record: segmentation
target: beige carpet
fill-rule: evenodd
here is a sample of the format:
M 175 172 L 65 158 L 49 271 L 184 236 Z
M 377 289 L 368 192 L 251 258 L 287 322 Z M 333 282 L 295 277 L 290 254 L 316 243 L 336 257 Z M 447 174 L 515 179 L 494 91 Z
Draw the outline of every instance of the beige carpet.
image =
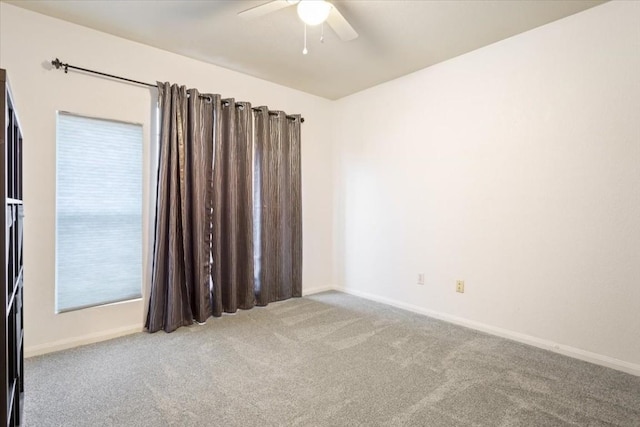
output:
M 141 334 L 26 360 L 26 426 L 452 426 L 640 426 L 640 378 L 340 293 L 332 292 L 278 303 L 209 320 L 206 325 L 183 328 L 173 333 Z

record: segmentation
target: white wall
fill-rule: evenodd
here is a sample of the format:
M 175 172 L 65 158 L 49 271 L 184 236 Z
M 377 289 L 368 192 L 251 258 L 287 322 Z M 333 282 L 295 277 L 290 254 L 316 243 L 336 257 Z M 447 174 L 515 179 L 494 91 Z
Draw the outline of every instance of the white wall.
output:
M 72 72 L 51 71 L 47 63 L 57 56 L 65 62 L 153 83 L 157 80 L 169 81 L 253 103 L 304 115 L 302 158 L 303 224 L 304 244 L 303 286 L 305 293 L 329 286 L 332 281 L 332 184 L 327 172 L 332 169 L 331 143 L 327 128 L 330 101 L 207 64 L 0 3 L 0 67 L 7 69 L 24 133 L 25 269 L 25 345 L 27 356 L 140 330 L 143 324 L 143 301 L 135 301 L 60 314 L 54 314 L 55 288 L 55 119 L 57 110 L 133 122 L 144 123 L 145 167 L 146 188 L 149 183 L 150 132 L 156 91 Z M 145 208 L 148 214 L 149 192 L 145 196 Z M 150 255 L 145 247 L 145 260 Z
M 640 24 L 640 2 L 612 2 L 337 101 L 335 110 L 336 266 L 336 283 L 344 290 L 622 369 L 640 375 Z M 465 294 L 455 293 L 455 279 L 466 280 Z M 426 285 L 417 286 L 417 273 L 425 272 Z

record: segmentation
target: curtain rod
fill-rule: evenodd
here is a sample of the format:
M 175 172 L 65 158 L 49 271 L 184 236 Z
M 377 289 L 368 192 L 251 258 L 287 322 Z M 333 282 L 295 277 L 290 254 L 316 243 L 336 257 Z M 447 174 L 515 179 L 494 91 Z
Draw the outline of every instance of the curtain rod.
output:
M 63 63 L 57 58 L 51 62 L 52 66 L 53 66 L 57 69 L 63 68 L 65 73 L 68 73 L 68 69 L 73 69 L 85 72 L 99 75 L 104 76 L 111 78 L 129 82 L 149 87 L 157 87 L 157 85 L 143 82 L 122 77 L 93 70 L 88 69 L 71 65 L 67 63 Z
M 260 112 L 263 110 L 260 108 L 256 107 L 252 107 L 252 111 L 256 112 Z M 230 101 L 222 101 L 222 105 L 226 107 L 230 105 Z M 295 120 L 296 118 L 295 116 L 287 115 L 286 114 L 286 118 L 291 120 Z M 276 116 L 278 115 L 278 112 L 273 111 L 269 111 L 269 115 Z M 240 109 L 244 109 L 244 106 L 241 104 L 236 104 L 235 107 Z M 304 123 L 305 120 L 304 117 L 300 117 L 300 123 Z M 205 95 L 200 95 L 200 97 L 207 98 L 207 96 Z
M 106 73 L 84 68 L 75 66 L 70 64 L 61 62 L 57 57 L 56 59 L 51 61 L 51 65 L 57 69 L 64 69 L 65 74 L 71 69 L 77 70 L 107 77 L 128 82 L 148 87 L 157 88 L 157 85 L 118 76 Z M 259 108 L 252 107 L 252 111 L 263 111 Z M 294 119 L 297 117 L 288 115 L 285 117 L 288 119 Z M 269 111 L 269 115 L 276 115 L 279 113 Z M 204 95 L 200 95 L 200 98 L 209 98 L 208 96 Z M 304 123 L 305 119 L 301 117 L 299 122 Z M 228 102 L 223 104 L 228 106 Z

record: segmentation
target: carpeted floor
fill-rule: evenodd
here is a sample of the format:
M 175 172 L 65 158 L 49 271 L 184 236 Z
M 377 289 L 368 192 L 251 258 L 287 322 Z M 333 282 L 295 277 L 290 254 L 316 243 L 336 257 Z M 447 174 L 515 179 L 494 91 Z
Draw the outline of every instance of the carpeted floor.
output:
M 330 292 L 255 308 L 171 333 L 140 334 L 26 360 L 25 418 L 27 426 L 443 426 L 611 426 L 640 426 L 640 378 L 348 295 Z

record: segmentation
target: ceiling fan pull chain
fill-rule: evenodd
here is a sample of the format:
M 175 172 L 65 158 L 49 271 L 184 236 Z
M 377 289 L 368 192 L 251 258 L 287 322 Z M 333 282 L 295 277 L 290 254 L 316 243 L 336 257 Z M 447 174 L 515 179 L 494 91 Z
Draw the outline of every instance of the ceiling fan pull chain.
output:
M 320 42 L 323 43 L 324 43 L 324 21 L 322 24 L 321 33 Z
M 302 52 L 304 55 L 308 54 L 307 45 L 307 26 L 305 23 L 304 28 L 304 48 Z

